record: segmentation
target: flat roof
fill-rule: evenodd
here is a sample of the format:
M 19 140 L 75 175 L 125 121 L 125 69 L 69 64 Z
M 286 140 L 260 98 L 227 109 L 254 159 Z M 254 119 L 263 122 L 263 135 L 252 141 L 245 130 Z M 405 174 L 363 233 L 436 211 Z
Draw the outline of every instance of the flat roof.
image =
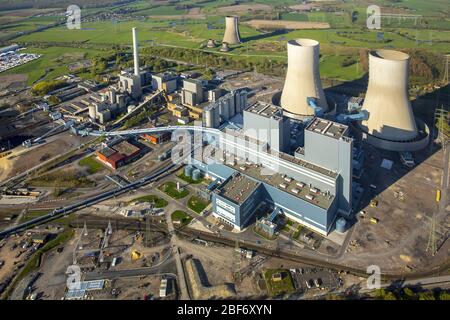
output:
M 130 156 L 140 151 L 140 148 L 132 144 L 127 141 L 121 141 L 113 146 L 113 149 L 125 156 Z
M 316 118 L 307 126 L 306 130 L 324 135 L 337 139 L 339 139 L 346 135 L 347 129 L 348 131 L 348 126 L 339 123 L 324 119 L 320 118 Z
M 281 117 L 282 115 L 282 109 L 279 107 L 272 104 L 260 101 L 256 101 L 256 102 L 250 105 L 245 111 L 246 111 L 260 115 L 268 118 L 275 117 Z
M 240 204 L 244 203 L 247 198 L 256 190 L 260 183 L 243 175 L 244 174 L 237 173 L 229 179 L 225 181 L 222 185 L 218 187 L 219 194 L 229 200 L 235 203 Z
M 315 188 L 316 192 L 311 192 L 309 184 L 294 179 L 286 175 L 271 171 L 267 168 L 262 167 L 261 165 L 257 165 L 247 161 L 243 164 L 233 164 L 224 161 L 223 164 L 233 169 L 258 181 L 260 181 L 303 200 L 326 210 L 330 207 L 334 199 L 334 195 L 328 194 L 324 194 L 325 190 L 321 190 L 312 185 L 311 188 Z M 263 172 L 262 170 L 267 170 L 267 172 Z M 235 189 L 239 189 L 239 187 L 235 187 Z
M 117 153 L 117 151 L 109 147 L 106 147 L 104 148 L 99 151 L 98 152 L 102 155 L 107 158 L 111 157 L 113 154 Z
M 277 152 L 276 154 L 272 154 L 265 152 L 270 155 L 277 156 L 281 159 L 305 168 L 307 168 L 328 177 L 335 179 L 338 175 L 337 173 L 333 171 L 326 168 L 321 167 L 314 164 L 282 152 Z M 244 135 L 242 130 L 231 130 L 226 130 L 226 134 L 234 136 L 245 140 L 246 141 L 252 142 L 258 145 L 263 145 L 265 142 Z

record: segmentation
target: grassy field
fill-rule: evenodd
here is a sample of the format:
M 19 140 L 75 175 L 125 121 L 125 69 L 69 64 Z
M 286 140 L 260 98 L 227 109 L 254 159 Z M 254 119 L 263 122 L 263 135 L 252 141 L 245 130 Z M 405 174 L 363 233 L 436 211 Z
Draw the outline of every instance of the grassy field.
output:
M 171 197 L 175 199 L 181 199 L 185 197 L 189 194 L 188 190 L 184 188 L 179 191 L 177 189 L 177 185 L 174 181 L 170 181 L 161 185 L 158 189 L 164 192 Z
M 179 210 L 175 210 L 171 215 L 172 221 L 178 221 L 181 225 L 182 226 L 187 225 L 192 219 L 186 212 Z
M 200 213 L 208 206 L 210 202 L 204 200 L 198 197 L 194 196 L 192 196 L 188 201 L 187 206 L 192 210 L 198 213 Z
M 101 171 L 105 169 L 105 168 L 100 162 L 95 159 L 96 158 L 95 155 L 91 155 L 91 156 L 85 158 L 79 161 L 78 163 L 80 166 L 87 167 L 87 170 L 89 174 L 94 174 Z
M 27 74 L 28 78 L 27 82 L 29 86 L 38 80 L 48 80 L 69 73 L 68 66 L 70 63 L 81 60 L 90 59 L 96 56 L 100 56 L 108 54 L 105 51 L 81 48 L 62 47 L 54 46 L 46 48 L 41 48 L 30 46 L 25 52 L 38 54 L 42 54 L 42 57 L 26 64 L 9 70 L 2 73 L 2 75 L 15 74 Z
M 43 216 L 49 213 L 52 210 L 30 210 L 24 215 L 20 221 L 20 223 L 24 223 L 33 219 L 36 218 Z
M 87 177 L 78 175 L 74 170 L 66 170 L 63 169 L 42 175 L 33 179 L 29 180 L 29 184 L 33 186 L 48 187 L 63 187 L 67 188 L 74 187 L 91 187 L 95 186 L 95 182 L 91 181 Z
M 333 5 L 337 12 L 315 11 L 300 13 L 287 12 L 282 6 L 297 5 L 298 1 L 290 0 L 273 2 L 266 0 L 249 1 L 242 4 L 268 4 L 272 6 L 274 16 L 279 15 L 282 20 L 321 22 L 329 22 L 332 29 L 326 30 L 288 30 L 283 34 L 266 33 L 246 25 L 245 21 L 263 13 L 247 11 L 233 12 L 242 15 L 240 30 L 243 43 L 233 47 L 229 53 L 220 53 L 217 49 L 202 49 L 208 39 L 215 39 L 219 44 L 222 39 L 224 27 L 224 14 L 217 11 L 220 7 L 233 5 L 236 1 L 226 0 L 200 2 L 191 0 L 173 4 L 161 5 L 139 0 L 122 7 L 136 9 L 135 15 L 145 19 L 120 21 L 114 24 L 110 21 L 84 22 L 81 30 L 70 30 L 62 26 L 18 37 L 17 42 L 38 46 L 46 43 L 53 45 L 48 49 L 31 48 L 27 51 L 44 54 L 41 59 L 6 72 L 29 74 L 28 85 L 41 78 L 50 79 L 67 72 L 67 62 L 78 59 L 71 56 L 86 52 L 85 60 L 104 53 L 100 50 L 70 48 L 64 47 L 65 43 L 98 47 L 113 45 L 131 45 L 131 27 L 137 27 L 139 31 L 139 39 L 141 47 L 152 46 L 171 46 L 182 49 L 194 49 L 212 52 L 218 55 L 228 55 L 241 60 L 286 62 L 286 43 L 289 39 L 302 38 L 310 38 L 318 40 L 321 45 L 321 77 L 348 81 L 360 78 L 363 72 L 355 65 L 341 67 L 342 60 L 346 58 L 342 52 L 349 50 L 385 48 L 408 49 L 423 49 L 441 53 L 448 52 L 450 37 L 448 14 L 448 1 L 438 0 L 422 3 L 418 0 L 413 0 L 389 3 L 390 7 L 397 7 L 397 12 L 424 15 L 418 23 L 412 20 L 397 21 L 382 19 L 384 42 L 377 39 L 378 30 L 367 30 L 365 26 L 367 5 L 372 3 L 364 0 L 354 4 L 349 2 L 340 2 Z M 59 17 L 30 17 L 4 23 L 0 31 L 0 35 L 15 32 L 25 31 L 54 22 Z M 185 19 L 173 19 L 169 16 L 180 16 L 189 13 L 181 4 L 199 9 L 198 13 L 206 15 L 205 20 Z M 98 11 L 110 11 L 115 9 L 105 7 L 82 10 L 89 15 Z M 351 11 L 358 12 L 355 22 L 351 21 Z
M 266 282 L 269 293 L 271 296 L 275 296 L 286 293 L 291 293 L 295 291 L 293 280 L 289 270 L 283 269 L 269 269 L 264 273 L 264 277 Z M 282 273 L 282 279 L 279 281 L 274 281 L 272 276 L 277 273 Z
M 129 202 L 132 203 L 144 203 L 142 202 L 154 203 L 155 208 L 163 208 L 167 206 L 168 204 L 168 202 L 166 200 L 159 197 L 155 195 L 148 195 L 140 197 L 134 199 Z

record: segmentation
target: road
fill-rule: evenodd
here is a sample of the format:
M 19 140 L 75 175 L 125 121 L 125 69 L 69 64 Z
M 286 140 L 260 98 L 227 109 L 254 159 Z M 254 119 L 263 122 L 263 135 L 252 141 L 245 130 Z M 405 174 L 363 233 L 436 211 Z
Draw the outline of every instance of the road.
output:
M 89 198 L 74 204 L 55 210 L 48 214 L 28 221 L 24 223 L 7 229 L 0 232 L 0 238 L 4 237 L 8 235 L 29 227 L 44 223 L 61 216 L 63 216 L 73 212 L 81 208 L 84 208 L 119 195 L 123 193 L 143 186 L 144 185 L 153 181 L 163 174 L 168 174 L 176 165 L 169 159 L 164 162 L 165 166 L 146 177 L 122 187 L 117 188 Z
M 190 300 L 189 292 L 188 292 L 186 279 L 181 259 L 180 250 L 178 246 L 178 240 L 170 213 L 167 211 L 165 211 L 167 224 L 169 232 L 172 235 L 171 240 L 175 256 L 175 260 L 177 269 L 178 279 L 179 279 L 178 284 L 180 288 L 181 296 L 181 300 Z

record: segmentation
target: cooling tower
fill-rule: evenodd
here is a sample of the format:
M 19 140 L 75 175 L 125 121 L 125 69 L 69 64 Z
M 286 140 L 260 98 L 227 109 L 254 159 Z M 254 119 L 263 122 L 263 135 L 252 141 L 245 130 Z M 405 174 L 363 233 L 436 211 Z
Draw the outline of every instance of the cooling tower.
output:
M 288 59 L 288 67 L 280 102 L 281 107 L 285 110 L 285 115 L 294 118 L 300 118 L 314 115 L 314 109 L 308 103 L 308 98 L 314 98 L 316 106 L 322 109 L 323 112 L 327 111 L 328 107 L 321 83 L 319 71 L 319 42 L 309 39 L 289 40 L 287 45 Z
M 225 19 L 225 32 L 224 36 L 223 41 L 229 44 L 239 44 L 241 43 L 239 30 L 238 27 L 238 17 L 236 16 L 227 16 Z
M 134 75 L 140 77 L 139 62 L 138 45 L 137 34 L 137 30 L 136 28 L 132 28 L 133 43 L 133 47 L 134 65 Z
M 408 96 L 408 81 L 409 55 L 398 51 L 380 49 L 369 53 L 369 79 L 368 88 L 363 106 L 363 109 L 369 113 L 369 118 L 360 124 L 362 130 L 378 138 L 393 141 L 411 141 L 417 137 L 418 131 Z

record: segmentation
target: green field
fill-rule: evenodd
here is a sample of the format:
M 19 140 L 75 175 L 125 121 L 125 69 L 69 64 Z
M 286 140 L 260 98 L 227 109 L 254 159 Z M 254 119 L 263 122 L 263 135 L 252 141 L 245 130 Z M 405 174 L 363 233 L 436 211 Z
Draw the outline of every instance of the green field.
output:
M 144 203 L 142 202 L 154 203 L 154 207 L 157 208 L 163 208 L 167 206 L 168 204 L 168 202 L 166 200 L 159 197 L 155 195 L 147 195 L 145 196 L 139 197 L 134 199 L 129 202 L 132 203 Z
M 105 169 L 105 168 L 100 162 L 95 159 L 96 158 L 95 155 L 91 155 L 91 156 L 85 158 L 79 161 L 78 163 L 80 166 L 87 167 L 87 170 L 89 174 L 94 174 L 101 171 Z
M 60 170 L 54 171 L 29 180 L 29 184 L 33 186 L 46 187 L 61 187 L 68 188 L 79 187 L 77 188 L 86 187 L 91 187 L 95 186 L 95 182 L 90 180 L 85 176 L 80 175 L 73 170 L 68 170 L 62 169 Z
M 177 185 L 174 181 L 170 181 L 165 183 L 158 187 L 158 189 L 164 192 L 171 197 L 175 199 L 181 199 L 185 197 L 190 193 L 187 189 L 183 188 L 179 191 L 177 189 Z
M 276 296 L 280 294 L 293 293 L 295 289 L 292 277 L 289 270 L 283 269 L 268 269 L 264 274 L 264 276 L 268 290 L 268 291 L 271 296 Z M 282 280 L 278 281 L 273 281 L 272 276 L 277 273 L 281 273 L 283 275 Z
M 187 206 L 192 210 L 198 213 L 200 213 L 208 206 L 210 202 L 204 200 L 198 197 L 194 196 L 192 196 L 188 201 Z
M 36 60 L 1 73 L 1 75 L 16 74 L 28 74 L 27 82 L 29 86 L 38 80 L 48 80 L 69 73 L 68 64 L 81 60 L 90 59 L 96 56 L 100 56 L 108 54 L 105 51 L 81 48 L 63 47 L 56 46 L 45 48 L 32 47 L 27 47 L 26 52 L 31 53 L 40 54 L 43 56 Z
M 131 27 L 138 27 L 140 47 L 164 47 L 182 50 L 189 49 L 202 50 L 222 57 L 226 56 L 249 63 L 286 63 L 286 42 L 291 39 L 300 38 L 310 38 L 318 40 L 321 45 L 321 76 L 325 78 L 349 81 L 361 78 L 364 73 L 357 64 L 346 66 L 341 65 L 342 61 L 349 57 L 354 57 L 359 49 L 393 48 L 401 50 L 411 49 L 447 53 L 450 41 L 450 25 L 448 0 L 436 0 L 424 2 L 418 0 L 406 0 L 398 2 L 383 0 L 379 5 L 396 8 L 398 13 L 422 15 L 419 21 L 382 18 L 382 31 L 384 40 L 378 39 L 378 30 L 366 30 L 366 7 L 372 2 L 363 0 L 356 3 L 347 1 L 334 3 L 330 12 L 326 10 L 313 10 L 309 12 L 294 12 L 286 8 L 299 2 L 291 0 L 273 2 L 268 0 L 246 1 L 241 4 L 268 4 L 272 6 L 272 12 L 246 11 L 231 12 L 241 15 L 240 32 L 243 43 L 233 47 L 229 53 L 219 53 L 219 47 L 205 50 L 204 45 L 208 39 L 215 39 L 219 44 L 223 38 L 224 14 L 218 8 L 235 4 L 234 0 L 205 1 L 187 0 L 163 5 L 146 1 L 138 1 L 121 6 L 83 9 L 86 15 L 128 8 L 136 10 L 132 15 L 136 20 L 120 20 L 112 24 L 110 20 L 94 22 L 83 22 L 81 30 L 70 30 L 62 26 L 22 36 L 14 40 L 29 47 L 27 51 L 45 54 L 41 59 L 9 71 L 3 74 L 25 73 L 29 76 L 28 85 L 39 79 L 51 79 L 68 72 L 67 63 L 106 54 L 101 48 L 111 49 L 111 45 L 131 45 Z M 246 25 L 246 21 L 254 18 L 261 19 L 267 17 L 278 17 L 282 20 L 319 22 L 329 22 L 332 28 L 328 30 L 288 30 L 284 33 L 266 33 Z M 2 24 L 0 19 L 0 35 L 28 31 L 54 22 L 61 17 L 51 16 L 8 19 Z M 205 19 L 173 19 L 169 16 L 189 15 L 189 10 L 185 8 L 198 9 L 195 13 L 205 15 Z M 276 75 L 284 75 L 284 70 L 277 68 L 276 72 L 258 71 Z M 352 12 L 358 13 L 352 22 Z M 186 62 L 196 63 L 195 57 Z M 85 73 L 82 77 L 89 77 L 89 73 Z M 44 45 L 49 48 L 38 48 Z M 5 14 L 0 17 L 6 19 Z
M 51 210 L 30 210 L 24 215 L 20 221 L 20 223 L 23 223 L 39 217 L 43 216 L 49 213 L 50 213 Z
M 192 219 L 186 212 L 179 210 L 175 210 L 171 215 L 172 221 L 179 221 L 181 225 L 182 226 L 187 225 Z

